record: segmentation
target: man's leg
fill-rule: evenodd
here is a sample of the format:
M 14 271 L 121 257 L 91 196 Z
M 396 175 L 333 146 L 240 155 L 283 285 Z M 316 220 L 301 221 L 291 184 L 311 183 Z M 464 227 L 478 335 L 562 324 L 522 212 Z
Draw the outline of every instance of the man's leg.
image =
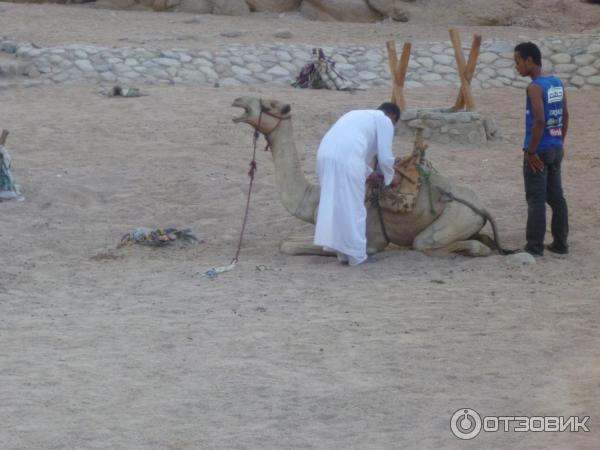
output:
M 545 210 L 546 198 L 547 170 L 545 166 L 543 171 L 534 173 L 525 159 L 523 168 L 526 198 L 528 206 L 528 213 L 526 231 L 526 243 L 525 251 L 537 256 L 542 256 L 544 249 L 543 245 L 546 228 L 546 214 Z
M 563 156 L 563 150 L 552 151 L 553 161 L 547 165 L 547 201 L 552 209 L 551 231 L 553 238 L 553 242 L 550 248 L 560 253 L 566 253 L 568 249 L 567 239 L 569 226 L 568 223 L 568 209 L 562 188 L 561 171 L 561 163 Z

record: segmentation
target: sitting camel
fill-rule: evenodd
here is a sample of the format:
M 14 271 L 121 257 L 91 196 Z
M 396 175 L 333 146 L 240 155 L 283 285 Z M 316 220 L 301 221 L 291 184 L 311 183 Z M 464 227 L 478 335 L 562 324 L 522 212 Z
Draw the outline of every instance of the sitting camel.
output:
M 409 246 L 420 251 L 441 250 L 475 256 L 488 256 L 495 245 L 504 254 L 499 244 L 494 220 L 484 208 L 475 191 L 456 185 L 432 169 L 417 195 L 412 211 L 404 213 L 394 213 L 367 202 L 367 253 L 372 254 L 383 250 L 391 242 L 400 246 Z M 251 97 L 243 97 L 235 100 L 232 106 L 244 109 L 244 114 L 233 119 L 234 123 L 244 122 L 250 125 L 265 136 L 270 147 L 275 167 L 276 181 L 284 207 L 294 216 L 306 222 L 315 224 L 320 196 L 320 187 L 309 182 L 303 174 L 294 141 L 290 105 L 274 100 L 268 100 Z M 295 238 L 282 242 L 281 249 L 282 253 L 293 254 L 334 255 L 313 244 L 312 240 Z M 478 234 L 488 219 L 492 225 L 496 244 L 488 238 L 486 244 L 478 240 Z

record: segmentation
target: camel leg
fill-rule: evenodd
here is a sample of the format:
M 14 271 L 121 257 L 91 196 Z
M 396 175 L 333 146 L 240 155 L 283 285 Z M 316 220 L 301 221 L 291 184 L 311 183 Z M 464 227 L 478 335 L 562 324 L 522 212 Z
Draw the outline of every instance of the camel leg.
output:
M 384 250 L 387 247 L 388 243 L 384 236 L 377 207 L 367 207 L 366 229 L 367 249 L 367 254 L 369 255 L 377 253 Z
M 299 236 L 291 236 L 280 244 L 280 251 L 285 254 L 292 255 L 307 255 L 330 256 L 337 256 L 335 252 L 326 251 L 321 247 L 313 244 L 313 237 Z M 377 215 L 377 223 L 370 227 L 369 222 L 370 218 L 374 220 L 372 215 L 369 213 L 367 220 L 367 254 L 370 255 L 383 251 L 388 244 L 380 230 L 379 220 Z
M 325 251 L 321 246 L 314 245 L 312 238 L 304 238 L 296 237 L 294 238 L 288 238 L 280 244 L 280 251 L 285 254 L 290 255 L 307 255 L 330 256 L 337 256 L 336 252 Z M 383 248 L 367 247 L 367 254 L 370 255 L 377 253 L 383 250 Z
M 366 251 L 369 256 L 384 250 L 388 244 L 384 236 L 382 229 L 378 212 L 376 208 L 371 207 L 367 207 L 366 231 L 367 247 Z M 331 256 L 336 256 L 335 252 L 324 251 L 322 247 L 314 245 L 312 237 L 300 236 L 290 236 L 280 244 L 280 251 L 285 254 L 292 255 L 308 255 Z
M 481 242 L 492 249 L 496 249 L 497 248 L 497 244 L 496 243 L 492 237 L 484 233 L 477 233 L 476 235 L 472 236 L 472 239 L 476 240 Z
M 280 251 L 285 254 L 290 255 L 306 255 L 329 256 L 336 256 L 336 252 L 330 252 L 323 250 L 323 247 L 315 245 L 314 246 L 312 237 L 293 236 L 282 242 L 280 246 Z
M 454 242 L 438 250 L 448 253 L 455 253 L 473 257 L 484 256 L 488 256 L 491 254 L 492 250 L 487 246 L 480 241 L 476 240 L 464 240 Z
M 462 204 L 455 202 L 450 202 L 446 206 L 439 218 L 416 236 L 413 242 L 413 248 L 420 251 L 437 250 L 442 250 L 446 252 L 465 254 L 471 256 L 487 256 L 491 253 L 491 249 L 480 241 L 468 239 L 480 231 L 484 224 L 484 219 Z

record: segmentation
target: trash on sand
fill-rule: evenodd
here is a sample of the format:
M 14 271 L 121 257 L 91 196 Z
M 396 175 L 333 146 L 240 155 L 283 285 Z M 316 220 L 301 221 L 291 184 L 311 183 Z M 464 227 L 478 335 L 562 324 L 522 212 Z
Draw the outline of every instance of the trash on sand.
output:
M 164 228 L 152 229 L 144 227 L 139 227 L 132 233 L 128 233 L 123 236 L 117 248 L 119 248 L 131 243 L 152 246 L 165 246 L 179 239 L 185 242 L 196 243 L 204 242 L 198 240 L 192 233 L 190 229 L 179 230 L 175 228 Z

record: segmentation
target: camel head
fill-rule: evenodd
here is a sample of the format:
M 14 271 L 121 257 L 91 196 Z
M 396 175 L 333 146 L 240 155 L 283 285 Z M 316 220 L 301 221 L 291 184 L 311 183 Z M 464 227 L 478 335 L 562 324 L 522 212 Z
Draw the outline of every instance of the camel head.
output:
M 276 128 L 281 120 L 290 118 L 291 109 L 290 105 L 276 100 L 263 99 L 252 97 L 241 97 L 234 100 L 232 107 L 244 108 L 244 112 L 239 116 L 233 119 L 233 123 L 245 122 L 253 127 L 263 134 L 267 134 Z

